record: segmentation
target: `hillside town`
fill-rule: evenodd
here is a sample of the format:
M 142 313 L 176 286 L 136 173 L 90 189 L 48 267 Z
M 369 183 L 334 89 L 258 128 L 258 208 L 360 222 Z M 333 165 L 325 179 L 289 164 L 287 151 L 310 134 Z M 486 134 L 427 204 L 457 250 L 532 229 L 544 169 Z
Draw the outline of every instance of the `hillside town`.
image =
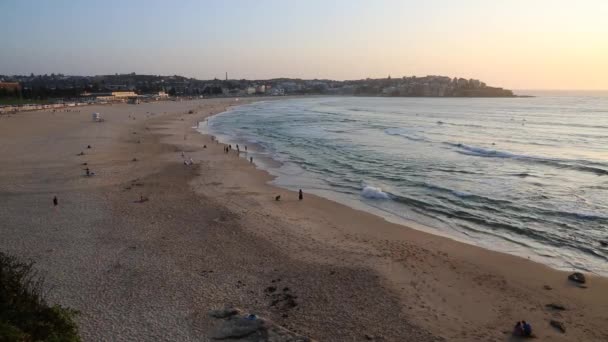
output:
M 0 75 L 0 106 L 49 106 L 53 104 L 78 103 L 83 104 L 93 103 L 158 101 L 183 97 L 232 97 L 302 95 L 338 95 L 404 97 L 507 97 L 514 96 L 511 90 L 488 86 L 483 82 L 474 79 L 454 78 L 443 76 L 410 77 L 352 80 L 342 81 L 314 79 L 310 80 L 283 78 L 264 80 L 229 79 L 227 72 L 224 79 L 202 80 L 180 76 L 140 75 L 131 73 L 124 74 L 89 76 L 72 76 L 60 74 L 42 75 Z

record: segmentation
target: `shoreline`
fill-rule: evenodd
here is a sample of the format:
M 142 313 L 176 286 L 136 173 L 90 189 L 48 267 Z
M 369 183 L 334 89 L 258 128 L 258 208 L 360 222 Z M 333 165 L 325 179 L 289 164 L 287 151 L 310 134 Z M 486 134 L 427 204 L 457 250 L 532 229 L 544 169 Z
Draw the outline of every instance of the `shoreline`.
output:
M 349 232 L 339 232 L 346 235 L 353 233 L 365 235 L 365 238 L 357 239 L 354 243 L 368 243 L 373 239 L 390 240 L 404 242 L 414 240 L 418 246 L 434 245 L 439 247 L 433 252 L 453 256 L 460 260 L 483 269 L 482 273 L 492 274 L 491 278 L 497 277 L 502 280 L 498 283 L 492 284 L 504 291 L 503 285 L 513 282 L 521 286 L 527 283 L 536 283 L 536 288 L 528 289 L 534 292 L 542 292 L 545 286 L 550 283 L 558 283 L 567 291 L 575 286 L 567 281 L 559 281 L 566 278 L 570 272 L 555 269 L 543 264 L 532 261 L 524 257 L 509 254 L 458 241 L 451 238 L 420 231 L 404 225 L 390 222 L 379 216 L 349 207 L 331 200 L 308 194 L 304 202 L 310 198 L 314 198 L 316 210 L 309 215 L 297 216 L 298 221 L 307 217 L 323 217 L 326 223 L 336 228 L 340 226 L 351 226 Z M 256 187 L 254 193 L 264 189 L 270 199 L 274 193 L 280 194 L 284 197 L 296 198 L 297 192 L 279 187 L 269 183 L 274 177 L 265 170 L 256 168 L 253 172 L 257 174 L 243 182 L 249 187 Z M 411 270 L 404 270 L 395 265 L 395 260 L 406 260 L 392 255 L 392 261 L 383 261 L 371 267 L 382 273 L 393 283 L 403 284 L 404 279 L 409 279 L 411 275 Z M 343 211 L 345 217 L 355 217 L 371 225 L 381 225 L 383 229 L 368 229 L 360 226 L 355 229 L 349 219 L 341 218 L 337 224 L 330 223 L 332 218 L 322 216 L 329 211 L 333 212 L 333 216 L 337 216 L 336 211 Z M 599 287 L 608 285 L 607 278 L 597 275 L 590 275 L 589 278 L 599 282 Z M 318 230 L 313 234 L 321 234 L 325 240 L 331 240 L 336 238 Z M 381 244 L 373 256 L 386 255 Z M 237 158 L 242 167 L 249 167 L 248 163 L 241 158 Z M 285 214 L 285 208 L 271 214 L 277 216 Z M 544 306 L 539 305 L 528 309 L 535 311 Z M 521 270 L 523 274 L 513 273 L 512 269 Z M 338 243 L 331 248 L 345 247 Z M 417 311 L 416 316 L 425 314 Z M 509 303 L 508 295 L 504 300 Z M 545 312 L 549 317 L 552 312 Z M 555 285 L 547 285 L 554 289 Z M 476 296 L 472 294 L 471 301 Z M 291 202 L 288 210 L 292 208 Z
M 391 340 L 479 340 L 508 341 L 514 321 L 525 319 L 531 322 L 540 340 L 605 340 L 608 336 L 605 320 L 607 279 L 590 275 L 585 290 L 566 280 L 567 273 L 514 256 L 472 246 L 391 223 L 379 217 L 307 193 L 301 203 L 293 192 L 268 185 L 270 175 L 229 152 L 193 128 L 196 123 L 235 104 L 224 99 L 150 105 L 118 105 L 104 110 L 105 124 L 90 123 L 90 116 L 66 113 L 28 113 L 10 118 L 0 126 L 0 136 L 4 143 L 0 156 L 8 162 L 0 172 L 0 212 L 6 219 L 0 226 L 6 237 L 0 244 L 3 250 L 38 261 L 38 266 L 55 290 L 50 301 L 74 307 L 83 313 L 79 321 L 85 341 L 122 336 L 133 339 L 166 339 L 195 340 L 208 336 L 213 324 L 206 315 L 207 310 L 230 304 L 259 313 L 292 330 L 320 340 L 364 340 L 366 335 Z M 277 308 L 266 289 L 279 283 L 297 295 L 297 308 Z M 54 211 L 43 204 L 52 193 L 59 193 L 61 211 Z M 89 179 L 83 176 L 79 166 L 85 158 L 97 175 Z M 564 321 L 568 330 L 564 335 L 549 326 L 549 319 Z M 180 151 L 195 160 L 194 168 L 183 166 Z M 568 309 L 557 313 L 544 306 L 556 301 Z M 147 203 L 137 203 L 140 194 L 150 198 Z M 82 149 L 87 153 L 84 159 L 75 155 Z M 90 142 L 94 148 L 90 151 L 83 147 Z M 282 201 L 273 200 L 280 193 Z
M 537 253 L 530 247 L 525 247 L 518 244 L 506 242 L 498 238 L 478 242 L 474 241 L 472 237 L 460 236 L 430 225 L 401 217 L 391 212 L 380 209 L 334 193 L 330 190 L 313 190 L 307 193 L 345 206 L 355 210 L 371 214 L 389 223 L 396 224 L 408 229 L 412 229 L 448 239 L 471 246 L 530 260 L 548 267 L 554 270 L 563 272 L 576 271 L 584 272 L 598 277 L 607 278 L 608 274 L 596 273 L 590 269 L 582 268 L 575 268 L 565 264 L 562 258 L 552 263 L 552 258 Z M 290 191 L 297 195 L 297 189 L 285 184 L 280 184 L 276 182 L 282 176 L 278 170 L 285 164 L 269 156 L 264 156 L 262 163 L 255 163 L 257 168 L 268 174 L 269 178 L 266 185 L 279 189 Z M 235 139 L 234 135 L 219 134 L 221 144 L 248 143 L 244 140 Z M 224 112 L 214 114 L 205 118 L 205 123 L 219 115 L 230 112 L 233 108 L 266 101 L 262 100 L 258 101 L 253 100 L 249 103 L 232 107 Z M 209 126 L 205 127 L 197 126 L 196 131 L 203 135 L 208 136 L 216 134 Z M 265 150 L 256 151 L 254 152 L 265 154 Z M 281 99 L 271 99 L 280 101 Z

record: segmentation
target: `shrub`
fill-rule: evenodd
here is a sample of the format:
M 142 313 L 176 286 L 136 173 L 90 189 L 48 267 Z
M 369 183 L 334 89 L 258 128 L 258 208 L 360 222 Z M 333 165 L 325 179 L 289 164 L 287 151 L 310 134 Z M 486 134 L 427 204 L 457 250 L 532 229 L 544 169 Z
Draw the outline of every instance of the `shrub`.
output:
M 74 320 L 77 311 L 57 305 L 49 306 L 44 299 L 44 288 L 43 279 L 37 275 L 33 269 L 34 262 L 22 262 L 13 256 L 0 252 L 0 341 L 44 341 L 57 342 L 61 341 L 71 342 L 80 341 L 77 326 Z

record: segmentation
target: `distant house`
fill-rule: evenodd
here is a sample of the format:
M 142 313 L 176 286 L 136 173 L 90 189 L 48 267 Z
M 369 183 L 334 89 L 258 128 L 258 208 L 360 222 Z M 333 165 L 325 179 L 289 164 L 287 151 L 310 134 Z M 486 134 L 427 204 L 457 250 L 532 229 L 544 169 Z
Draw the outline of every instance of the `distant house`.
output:
M 136 98 L 139 96 L 135 92 L 131 91 L 115 91 L 111 92 L 104 92 L 92 93 L 86 92 L 81 94 L 81 97 L 86 99 L 87 101 L 94 102 L 92 101 L 101 102 L 105 102 L 126 101 L 130 98 Z
M 264 94 L 266 91 L 266 86 L 264 85 L 257 85 L 255 89 L 255 93 L 260 94 Z
M 11 96 L 16 95 L 18 96 L 21 91 L 22 88 L 19 82 L 0 82 L 0 95 L 6 95 Z

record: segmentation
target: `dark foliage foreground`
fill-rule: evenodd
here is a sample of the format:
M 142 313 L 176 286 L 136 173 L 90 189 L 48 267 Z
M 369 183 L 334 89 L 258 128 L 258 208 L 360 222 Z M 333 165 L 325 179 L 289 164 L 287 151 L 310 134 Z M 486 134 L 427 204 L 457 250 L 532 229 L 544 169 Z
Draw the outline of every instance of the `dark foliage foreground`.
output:
M 77 312 L 73 310 L 57 305 L 49 306 L 44 299 L 43 279 L 37 275 L 33 269 L 33 262 L 23 262 L 12 256 L 0 252 L 0 342 L 5 341 L 58 341 L 80 341 L 76 324 L 74 318 Z

